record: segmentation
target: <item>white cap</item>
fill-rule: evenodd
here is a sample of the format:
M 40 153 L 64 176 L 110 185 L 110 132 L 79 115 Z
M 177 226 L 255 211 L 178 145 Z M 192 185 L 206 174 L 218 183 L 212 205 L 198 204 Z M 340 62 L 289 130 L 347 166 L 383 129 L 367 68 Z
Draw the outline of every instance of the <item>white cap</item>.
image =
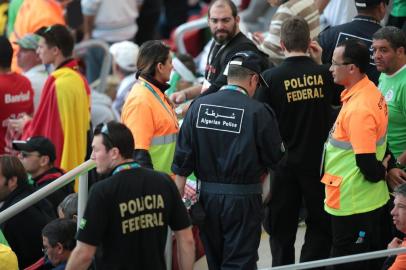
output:
M 128 71 L 135 71 L 137 70 L 136 65 L 137 60 L 139 51 L 139 49 L 138 45 L 132 42 L 128 41 L 121 41 L 123 42 L 119 42 L 112 44 L 109 50 L 118 66 Z

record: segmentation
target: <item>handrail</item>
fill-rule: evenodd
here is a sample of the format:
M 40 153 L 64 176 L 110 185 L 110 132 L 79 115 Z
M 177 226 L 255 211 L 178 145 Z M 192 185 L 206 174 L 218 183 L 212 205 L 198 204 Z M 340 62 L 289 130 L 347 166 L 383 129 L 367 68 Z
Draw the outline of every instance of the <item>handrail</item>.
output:
M 90 47 L 99 47 L 103 49 L 104 51 L 104 55 L 102 64 L 100 72 L 99 79 L 100 82 L 96 90 L 96 91 L 101 93 L 105 93 L 107 86 L 107 78 L 110 72 L 112 57 L 109 51 L 109 45 L 105 42 L 101 40 L 91 39 L 89 40 L 83 41 L 75 45 L 74 50 L 75 54 L 79 56 L 83 56 L 86 54 L 86 50 Z
M 83 218 L 87 203 L 88 195 L 88 174 L 83 174 L 79 176 L 78 198 L 77 220 L 77 228 L 79 229 L 80 222 Z
M 295 264 L 288 265 L 269 268 L 263 268 L 258 270 L 291 270 L 306 269 L 318 267 L 334 265 L 347 263 L 352 262 L 385 257 L 392 255 L 401 254 L 406 253 L 406 248 L 394 248 L 396 249 L 391 249 L 376 251 L 357 254 L 351 255 L 332 258 L 312 261 Z
M 6 209 L 0 212 L 0 224 L 6 221 L 49 195 L 59 189 L 71 182 L 77 177 L 79 176 L 78 205 L 78 220 L 77 224 L 79 225 L 84 213 L 86 207 L 88 191 L 88 185 L 87 172 L 96 166 L 95 160 L 88 160 L 69 171 L 57 179 L 26 197 L 20 201 Z M 168 231 L 165 250 L 165 260 L 166 268 L 170 270 L 172 263 L 172 232 L 168 226 Z
M 208 27 L 207 24 L 207 19 L 208 18 L 204 17 L 199 19 L 188 22 L 185 23 L 177 27 L 174 33 L 175 38 L 175 42 L 177 47 L 178 52 L 183 54 L 187 53 L 183 38 L 185 33 L 189 31 L 192 31 L 198 29 L 202 29 Z
M 0 225 L 6 221 L 27 208 L 33 205 L 39 201 L 43 199 L 55 191 L 61 188 L 74 180 L 78 176 L 83 174 L 95 167 L 95 162 L 92 160 L 88 160 L 83 163 L 50 183 L 44 187 L 36 191 L 15 204 L 4 210 L 0 214 Z
M 168 229 L 166 241 L 164 254 L 166 269 L 172 269 L 172 256 L 173 252 L 172 247 L 172 231 L 168 225 Z

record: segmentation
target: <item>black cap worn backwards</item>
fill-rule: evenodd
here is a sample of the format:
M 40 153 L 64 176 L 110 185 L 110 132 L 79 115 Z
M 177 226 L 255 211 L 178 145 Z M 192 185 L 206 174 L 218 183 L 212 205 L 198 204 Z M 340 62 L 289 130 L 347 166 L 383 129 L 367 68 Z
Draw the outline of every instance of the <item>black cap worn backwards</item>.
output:
M 261 73 L 265 68 L 264 60 L 262 57 L 255 53 L 251 51 L 241 51 L 232 56 L 230 60 L 229 65 L 238 65 L 248 69 L 258 74 L 260 80 L 260 84 L 265 87 L 269 87 L 267 83 L 262 76 Z

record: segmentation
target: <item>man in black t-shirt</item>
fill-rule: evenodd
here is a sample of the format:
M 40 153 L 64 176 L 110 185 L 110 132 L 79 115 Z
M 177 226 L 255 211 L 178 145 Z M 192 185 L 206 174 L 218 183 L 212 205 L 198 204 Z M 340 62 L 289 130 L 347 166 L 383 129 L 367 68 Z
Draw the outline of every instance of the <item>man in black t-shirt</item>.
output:
M 303 196 L 307 214 L 306 222 L 307 228 L 305 242 L 301 252 L 300 261 L 306 261 L 327 258 L 329 254 L 331 242 L 330 221 L 323 209 L 324 188 L 320 181 L 320 166 L 322 157 L 323 145 L 327 137 L 331 122 L 331 101 L 334 94 L 338 94 L 327 66 L 320 65 L 308 56 L 308 51 L 315 57 L 316 47 L 320 59 L 320 49 L 315 42 L 311 42 L 308 24 L 301 17 L 288 18 L 282 25 L 281 32 L 281 44 L 286 58 L 279 66 L 264 73 L 264 77 L 270 88 L 262 88 L 258 90 L 257 98 L 271 106 L 275 111 L 278 120 L 282 138 L 288 153 L 286 161 L 277 165 L 270 204 L 270 221 L 265 223 L 270 225 L 270 240 L 273 266 L 295 263 L 294 246 L 298 222 L 298 216 Z
M 192 269 L 194 260 L 194 243 L 188 215 L 175 185 L 168 175 L 143 168 L 131 159 L 134 143 L 130 130 L 125 125 L 115 122 L 110 122 L 106 124 L 101 124 L 96 128 L 92 146 L 93 150 L 91 158 L 95 160 L 97 172 L 103 174 L 111 174 L 108 178 L 95 184 L 90 191 L 88 202 L 83 218 L 80 222 L 77 238 L 78 242 L 76 247 L 71 256 L 66 269 L 74 270 L 85 269 L 90 265 L 97 246 L 101 247 L 101 261 L 97 263 L 104 269 L 165 269 L 164 252 L 168 226 L 174 231 L 178 246 L 179 263 L 182 269 Z

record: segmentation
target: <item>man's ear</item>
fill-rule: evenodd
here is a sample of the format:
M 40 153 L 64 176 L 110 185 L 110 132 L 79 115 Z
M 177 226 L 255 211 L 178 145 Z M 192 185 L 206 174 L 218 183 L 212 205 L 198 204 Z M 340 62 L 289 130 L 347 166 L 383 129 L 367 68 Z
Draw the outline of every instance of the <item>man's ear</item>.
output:
M 399 56 L 404 56 L 405 54 L 405 48 L 404 47 L 400 47 L 396 49 L 396 54 Z
M 119 149 L 116 147 L 114 147 L 109 150 L 110 152 L 110 154 L 112 158 L 112 160 L 117 160 L 119 158 L 120 154 Z
M 59 242 L 58 241 L 55 247 L 55 248 L 57 252 L 57 254 L 62 254 L 64 250 L 63 245 Z
M 62 54 L 62 52 L 57 46 L 53 46 L 52 49 L 51 49 L 54 56 L 59 56 L 57 55 Z
M 49 156 L 45 155 L 41 155 L 43 156 L 40 156 L 40 166 L 45 167 L 43 166 L 47 166 L 50 162 L 50 160 Z
M 286 50 L 286 48 L 284 43 L 281 39 L 280 41 L 280 45 L 283 52 L 287 51 Z

